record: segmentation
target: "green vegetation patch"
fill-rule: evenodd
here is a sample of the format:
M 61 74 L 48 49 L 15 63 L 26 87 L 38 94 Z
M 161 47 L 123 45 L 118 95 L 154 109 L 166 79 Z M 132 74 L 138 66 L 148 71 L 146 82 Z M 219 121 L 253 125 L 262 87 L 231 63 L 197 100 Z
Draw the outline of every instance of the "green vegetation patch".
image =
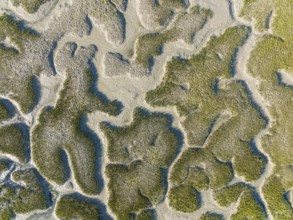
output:
M 0 197 L 1 204 L 0 213 L 1 219 L 10 219 L 17 213 L 27 213 L 36 210 L 44 210 L 48 208 L 51 204 L 50 198 L 50 194 L 48 190 L 48 186 L 40 176 L 35 169 L 28 169 L 26 170 L 19 170 L 12 173 L 12 180 L 17 184 L 9 185 L 11 184 L 0 185 L 0 192 L 1 190 Z
M 4 104 L 2 100 L 0 100 L 0 122 L 4 121 L 10 118 L 11 116 L 11 115 L 8 110 L 6 105 Z
M 256 29 L 259 31 L 265 31 L 269 29 L 270 27 L 270 20 L 272 16 L 274 8 L 275 1 L 273 0 L 266 0 L 265 2 L 262 0 L 245 0 L 243 1 L 244 5 L 240 13 L 240 16 L 250 21 L 254 21 Z
M 3 220 L 10 220 L 14 218 L 15 216 L 15 215 L 12 210 L 13 209 L 3 207 L 0 211 L 0 219 Z
M 175 184 L 170 190 L 168 198 L 171 207 L 179 211 L 186 212 L 193 212 L 200 208 L 201 205 L 200 200 L 200 193 L 199 191 L 208 189 L 209 188 L 218 188 L 224 186 L 229 183 L 233 176 L 232 170 L 229 164 L 226 164 L 213 157 L 212 153 L 207 150 L 203 149 L 194 148 L 190 148 L 184 152 L 176 162 L 171 171 L 170 179 L 172 184 Z
M 151 59 L 156 56 L 160 55 L 163 45 L 172 39 L 172 36 L 170 35 L 158 33 L 149 33 L 151 34 L 146 34 L 139 37 L 137 41 L 136 48 L 136 62 L 137 62 L 143 66 L 146 67 L 151 63 Z
M 75 193 L 77 194 L 69 194 L 61 197 L 58 201 L 56 207 L 56 213 L 57 217 L 61 220 L 68 220 L 75 219 L 84 220 L 97 219 L 95 220 L 101 219 L 101 213 L 100 208 L 94 200 L 91 200 L 84 197 L 79 194 Z
M 172 169 L 170 179 L 175 188 L 189 189 L 193 187 L 199 191 L 209 188 L 218 189 L 228 184 L 233 177 L 234 171 L 240 176 L 244 176 L 247 181 L 256 180 L 261 174 L 265 165 L 265 158 L 254 147 L 253 138 L 265 126 L 265 122 L 260 113 L 255 107 L 244 83 L 230 80 L 235 65 L 233 61 L 238 47 L 242 45 L 248 35 L 249 29 L 243 26 L 237 26 L 226 30 L 221 36 L 211 39 L 207 46 L 201 50 L 199 54 L 193 56 L 189 59 L 175 58 L 167 64 L 166 72 L 162 84 L 146 95 L 146 100 L 154 106 L 176 106 L 180 115 L 185 117 L 183 126 L 187 134 L 189 144 L 203 147 L 202 149 L 196 148 L 190 148 L 183 153 Z M 190 193 L 189 199 L 194 199 L 194 195 Z M 173 207 L 174 202 L 170 201 L 171 206 L 178 210 L 178 207 Z M 171 198 L 176 198 L 174 192 Z
M 19 6 L 21 5 L 27 12 L 32 13 L 36 12 L 39 8 L 42 5 L 47 2 L 51 1 L 53 0 L 12 0 L 12 2 L 14 5 L 15 6 Z
M 117 44 L 121 44 L 124 42 L 125 38 L 125 20 L 124 15 L 118 10 L 125 10 L 125 1 L 115 0 L 102 0 L 98 1 L 92 0 L 88 0 L 85 6 L 85 7 L 88 12 L 89 15 L 94 18 L 94 22 L 101 27 L 105 34 L 107 39 L 113 43 Z
M 152 59 L 157 56 L 162 52 L 164 44 L 169 42 L 173 42 L 180 39 L 184 40 L 187 43 L 191 44 L 196 33 L 201 30 L 208 20 L 212 17 L 212 11 L 196 6 L 191 9 L 191 12 L 182 12 L 176 19 L 169 28 L 162 32 L 152 33 L 145 34 L 139 37 L 136 44 L 136 57 L 135 61 L 144 67 L 148 67 L 152 64 Z
M 6 160 L 0 160 L 0 174 L 3 172 L 7 171 L 9 169 L 10 165 L 10 163 Z
M 16 49 L 20 51 L 17 52 L 24 52 L 24 49 L 23 44 L 24 44 L 26 40 L 31 40 L 35 39 L 39 36 L 37 33 L 30 29 L 25 27 L 22 27 L 21 23 L 10 16 L 4 14 L 4 15 L 0 16 L 0 24 L 1 28 L 0 33 L 0 42 L 3 41 L 8 38 L 11 43 L 17 47 Z M 6 51 L 5 50 L 2 46 L 2 48 L 0 48 L 0 54 L 2 57 L 2 53 Z
M 29 212 L 33 210 L 43 210 L 48 208 L 50 203 L 49 198 L 48 192 L 45 191 L 49 189 L 44 189 L 45 182 L 39 175 L 36 170 L 32 169 L 26 170 L 21 170 L 13 172 L 12 176 L 14 181 L 18 183 L 25 183 L 25 187 L 21 186 L 16 191 L 16 196 L 12 203 L 13 205 L 13 210 L 17 213 L 25 213 Z
M 268 154 L 272 161 L 275 165 L 274 170 L 271 176 L 267 181 L 263 189 L 264 194 L 270 210 L 273 216 L 276 220 L 283 219 L 288 219 L 292 217 L 293 208 L 284 199 L 284 193 L 293 188 L 293 173 L 292 171 L 293 157 L 292 145 L 293 141 L 293 117 L 292 113 L 293 103 L 293 94 L 292 85 L 287 86 L 281 83 L 282 76 L 278 74 L 281 71 L 286 71 L 291 78 L 293 77 L 293 67 L 292 63 L 293 55 L 293 44 L 292 35 L 293 19 L 292 21 L 293 2 L 288 0 L 275 0 L 273 7 L 273 19 L 271 22 L 272 34 L 263 36 L 259 41 L 251 53 L 248 65 L 248 70 L 251 75 L 259 80 L 260 84 L 258 88 L 261 94 L 268 104 L 267 106 L 271 118 L 271 125 L 269 128 L 269 135 L 264 136 L 262 140 L 262 147 Z M 254 10 L 261 11 L 262 8 L 270 4 L 261 4 L 262 1 L 255 1 L 260 3 Z
M 267 203 L 271 212 L 273 215 L 275 219 L 280 220 L 290 219 L 293 215 L 293 211 L 290 203 L 285 199 L 286 189 L 282 186 L 281 179 L 275 176 L 271 176 L 267 181 L 263 188 L 263 192 Z
M 1 139 L 0 148 L 0 154 L 9 154 L 16 157 L 19 161 L 19 162 L 24 163 L 28 160 L 28 146 L 29 148 L 28 133 L 27 128 L 22 124 L 11 124 L 13 125 L 8 125 L 0 128 L 0 135 Z
M 12 92 L 11 98 L 15 99 L 21 106 L 21 110 L 27 113 L 33 108 L 35 103 L 36 97 L 36 92 L 33 87 L 33 74 L 19 77 L 19 75 L 12 74 L 10 68 L 9 63 L 11 59 L 18 59 L 22 58 L 25 52 L 25 44 L 32 41 L 36 40 L 39 36 L 39 34 L 32 30 L 28 28 L 23 26 L 20 21 L 18 21 L 7 15 L 2 15 L 0 18 L 0 28 L 1 26 L 0 35 L 0 67 L 2 74 L 0 85 L 0 94 L 7 94 L 7 90 L 8 91 Z
M 184 184 L 189 185 L 199 190 L 203 189 L 212 188 L 218 188 L 227 185 L 233 177 L 233 175 L 231 167 L 228 163 L 224 163 L 213 157 L 212 153 L 207 150 L 203 149 L 195 148 L 190 148 L 184 152 L 176 162 L 172 169 L 170 179 L 173 184 L 178 185 Z M 193 172 L 195 170 L 201 172 Z M 197 184 L 201 182 L 203 184 Z
M 267 216 L 263 208 L 263 204 L 261 203 L 256 199 L 255 192 L 251 190 L 247 191 L 245 191 L 241 197 L 241 200 L 239 205 L 237 208 L 237 212 L 231 216 L 231 220 L 247 219 L 256 220 L 263 220 L 267 219 Z
M 240 197 L 240 196 L 244 191 L 248 191 L 249 190 L 247 186 L 242 184 L 236 184 L 234 185 L 225 187 L 221 189 L 214 192 L 214 197 L 218 204 L 224 207 L 228 207 L 229 206 L 233 203 L 237 202 L 237 201 Z
M 150 28 L 154 29 L 159 27 L 163 27 L 170 23 L 170 21 L 174 18 L 177 13 L 181 11 L 186 10 L 189 4 L 186 1 L 182 0 L 166 0 L 156 1 L 140 0 L 139 3 L 138 7 L 139 11 L 137 12 L 141 14 L 141 21 L 149 28 Z
M 179 211 L 189 213 L 193 212 L 197 210 L 201 207 L 201 200 L 200 193 L 193 187 L 189 185 L 184 185 L 182 186 L 176 186 L 170 189 L 168 197 L 170 206 L 176 210 Z
M 146 100 L 154 106 L 176 106 L 180 115 L 186 118 L 183 122 L 183 126 L 187 134 L 189 144 L 197 146 L 205 146 L 205 149 L 210 152 L 208 157 L 217 159 L 224 162 L 233 162 L 232 165 L 238 175 L 244 176 L 248 181 L 256 180 L 262 172 L 265 162 L 263 156 L 254 150 L 252 138 L 264 127 L 265 123 L 260 114 L 254 107 L 251 98 L 247 93 L 245 83 L 228 80 L 231 76 L 234 66 L 233 61 L 237 48 L 240 47 L 246 38 L 249 31 L 247 27 L 237 26 L 226 30 L 223 35 L 212 39 L 204 49 L 198 54 L 187 60 L 179 58 L 175 58 L 167 64 L 167 69 L 162 83 L 154 90 L 147 93 Z M 204 160 L 210 160 L 206 157 Z
M 93 47 L 85 48 L 81 47 L 75 57 L 71 57 L 73 44 L 68 43 L 60 53 L 60 61 L 59 65 L 66 65 L 59 68 L 68 73 L 62 89 L 59 100 L 53 109 L 44 109 L 39 118 L 39 124 L 33 129 L 32 144 L 32 156 L 41 173 L 49 179 L 59 184 L 63 183 L 67 180 L 69 173 L 68 163 L 64 150 L 66 151 L 72 164 L 73 174 L 78 184 L 85 193 L 94 194 L 99 191 L 98 177 L 98 160 L 99 154 L 98 150 L 99 142 L 96 135 L 86 126 L 86 114 L 99 110 L 106 112 L 113 116 L 119 113 L 119 107 L 117 102 L 112 102 L 104 101 L 96 91 L 94 83 L 95 82 L 93 70 L 86 69 L 88 65 L 88 61 L 94 56 L 95 50 Z
M 150 208 L 161 202 L 164 198 L 166 191 L 166 171 L 174 158 L 177 150 L 180 145 L 179 135 L 176 130 L 172 129 L 171 124 L 171 119 L 166 115 L 158 113 L 149 113 L 142 109 L 136 109 L 133 118 L 131 125 L 124 127 L 114 127 L 107 123 L 102 123 L 101 128 L 107 138 L 108 146 L 107 152 L 111 163 L 106 166 L 106 174 L 109 179 L 108 187 L 110 191 L 109 206 L 118 219 L 130 219 L 132 214 L 142 210 Z
M 240 202 L 237 208 L 237 212 L 231 216 L 231 220 L 247 219 L 255 219 L 253 220 L 262 219 L 266 219 L 267 216 L 260 198 L 253 188 L 247 185 L 240 183 L 238 183 L 233 185 L 222 188 L 214 192 L 214 197 L 217 202 L 223 207 L 227 207 L 238 201 Z
M 155 211 L 153 210 L 144 210 L 138 214 L 135 219 L 138 220 L 152 220 L 156 219 L 155 216 Z
M 224 220 L 224 216 L 223 215 L 211 212 L 207 212 L 203 214 L 200 218 L 200 220 Z

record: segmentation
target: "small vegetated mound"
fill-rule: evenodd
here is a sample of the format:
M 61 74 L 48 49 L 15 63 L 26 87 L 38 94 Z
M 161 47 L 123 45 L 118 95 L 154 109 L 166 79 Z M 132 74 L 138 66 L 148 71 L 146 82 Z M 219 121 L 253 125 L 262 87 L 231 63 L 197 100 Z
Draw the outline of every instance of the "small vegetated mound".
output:
M 265 124 L 259 112 L 255 109 L 243 83 L 230 80 L 233 56 L 236 50 L 246 38 L 249 30 L 241 25 L 226 30 L 220 37 L 211 39 L 207 46 L 198 54 L 187 60 L 178 58 L 174 59 L 167 64 L 167 71 L 161 85 L 146 95 L 146 101 L 155 106 L 176 106 L 180 115 L 185 117 L 183 126 L 187 134 L 189 144 L 204 148 L 193 148 L 186 150 L 175 164 L 171 174 L 171 181 L 174 186 L 170 191 L 170 204 L 173 208 L 185 212 L 191 212 L 197 210 L 200 206 L 200 191 L 206 188 L 218 189 L 229 183 L 234 173 L 243 177 L 248 181 L 259 179 L 265 164 L 265 158 L 253 147 L 253 137 L 258 134 Z M 188 198 L 194 202 L 183 202 Z M 181 192 L 178 196 L 176 191 Z M 194 200 L 196 194 L 198 199 Z M 193 204 L 192 208 L 187 206 Z
M 94 22 L 105 32 L 107 40 L 111 42 L 111 43 L 118 44 L 118 45 L 123 43 L 125 39 L 125 20 L 124 16 L 119 9 L 124 10 L 123 7 L 124 9 L 126 3 L 122 1 L 117 1 L 111 0 L 99 0 L 101 1 L 89 0 L 86 5 L 89 15 L 94 18 Z
M 38 34 L 32 30 L 23 26 L 20 22 L 16 20 L 12 17 L 8 15 L 5 14 L 0 17 L 0 23 L 1 27 L 0 34 L 0 43 L 1 41 L 0 54 L 1 56 L 5 56 L 5 52 L 10 51 L 10 49 L 16 53 L 18 54 L 21 53 L 25 53 L 23 44 L 28 40 L 33 40 L 37 38 Z M 9 47 L 7 48 L 5 44 L 5 40 L 10 41 L 11 45 L 15 47 L 14 49 Z
M 51 1 L 55 1 L 53 0 L 12 0 L 13 5 L 16 6 L 21 6 L 29 13 L 34 13 L 38 10 L 40 6 L 47 2 Z
M 142 214 L 141 211 L 148 209 L 163 201 L 166 192 L 167 170 L 176 154 L 178 147 L 180 147 L 180 137 L 176 130 L 171 127 L 171 119 L 166 115 L 158 113 L 149 113 L 142 109 L 136 109 L 133 117 L 133 121 L 129 126 L 123 127 L 114 127 L 107 123 L 102 123 L 101 128 L 107 138 L 108 146 L 108 154 L 110 162 L 106 167 L 106 174 L 109 179 L 108 187 L 110 191 L 109 206 L 118 219 L 131 219 L 131 216 L 138 215 L 137 219 L 149 219 L 141 215 L 148 216 L 151 214 Z
M 98 220 L 102 219 L 101 211 L 95 200 L 86 198 L 81 195 L 77 193 L 73 194 L 68 194 L 61 197 L 58 201 L 56 207 L 56 213 L 57 217 L 61 220 L 72 220 L 70 219 L 88 220 L 93 219 Z
M 215 213 L 211 212 L 207 212 L 203 214 L 200 218 L 200 220 L 224 220 L 224 216 L 223 216 L 220 214 Z
M 183 12 L 179 14 L 169 26 L 167 29 L 160 33 L 152 33 L 143 35 L 138 38 L 136 48 L 136 61 L 140 64 L 145 67 L 149 65 L 149 62 L 151 58 L 160 54 L 161 49 L 165 43 L 172 42 L 178 40 L 182 40 L 188 44 L 192 44 L 194 40 L 195 34 L 200 30 L 201 30 L 208 20 L 212 17 L 212 13 L 210 10 L 202 8 L 199 6 L 195 6 L 188 12 Z
M 261 0 L 244 0 L 243 2 L 244 4 L 242 9 L 239 15 L 247 20 L 254 21 L 256 30 L 261 31 L 261 32 L 266 31 L 270 28 L 270 24 L 271 18 L 272 17 L 275 4 L 275 0 L 265 0 L 267 1 Z
M 15 183 L 11 184 L 10 182 L 1 184 L 0 189 L 0 195 L 1 205 L 0 214 L 0 218 L 6 220 L 12 219 L 16 214 L 22 214 L 31 212 L 35 210 L 45 210 L 51 206 L 50 196 L 50 192 L 48 190 L 48 186 L 46 182 L 42 178 L 35 169 L 28 169 L 24 170 L 17 170 L 12 173 L 12 179 Z
M 173 186 L 170 190 L 168 195 L 170 206 L 179 211 L 190 213 L 195 211 L 201 207 L 201 198 L 200 191 L 210 188 L 216 189 L 223 186 L 227 185 L 233 176 L 232 169 L 228 163 L 224 163 L 220 161 L 212 155 L 212 153 L 204 149 L 195 148 L 191 148 L 186 150 L 176 162 L 172 169 L 170 179 Z
M 85 193 L 94 194 L 99 191 L 99 186 L 97 178 L 99 151 L 98 153 L 99 144 L 96 135 L 86 126 L 86 114 L 98 110 L 106 112 L 111 115 L 116 115 L 119 111 L 119 106 L 117 102 L 111 102 L 102 99 L 102 96 L 95 90 L 95 84 L 94 69 L 90 69 L 89 62 L 94 56 L 96 49 L 94 46 L 84 47 L 77 48 L 75 44 L 71 43 L 67 43 L 60 50 L 56 58 L 56 64 L 58 71 L 63 72 L 67 76 L 62 89 L 59 100 L 53 109 L 44 109 L 39 118 L 39 124 L 33 129 L 32 144 L 32 155 L 35 162 L 42 174 L 49 179 L 59 184 L 64 183 L 68 177 L 68 164 L 64 150 L 66 151 L 72 164 L 73 174 L 78 184 Z
M 155 210 L 143 210 L 143 211 L 136 215 L 135 219 L 138 220 L 152 220 L 156 219 Z
M 8 171 L 10 167 L 11 163 L 9 160 L 5 160 L 3 159 L 1 160 L 0 161 L 0 175 L 4 172 Z
M 24 163 L 28 161 L 29 157 L 29 133 L 28 129 L 24 124 L 16 123 L 17 124 L 6 125 L 0 128 L 0 136 L 1 140 L 0 147 L 0 154 L 8 154 L 13 156 L 17 158 L 17 159 L 20 163 Z
M 3 105 L 3 104 L 0 100 L 0 122 L 1 122 L 10 118 L 9 115 L 9 113 L 5 105 Z
M 276 220 L 292 218 L 293 214 L 292 206 L 284 196 L 293 186 L 293 174 L 292 170 L 293 158 L 293 152 L 292 148 L 293 138 L 293 117 L 292 113 L 293 101 L 293 92 L 292 87 L 286 86 L 279 82 L 278 73 L 279 70 L 284 70 L 293 77 L 293 67 L 292 63 L 293 55 L 293 42 L 292 38 L 293 22 L 292 18 L 293 2 L 288 0 L 276 0 L 273 5 L 274 15 L 271 24 L 272 34 L 263 36 L 258 42 L 251 54 L 248 66 L 249 73 L 260 81 L 259 89 L 260 93 L 268 103 L 267 107 L 271 118 L 271 125 L 269 129 L 268 135 L 264 136 L 262 140 L 263 149 L 268 153 L 272 161 L 275 165 L 273 173 L 262 189 L 269 208 L 273 216 Z M 256 6 L 255 11 L 261 11 L 265 5 L 261 4 L 264 1 L 255 1 L 260 3 Z
M 162 0 L 158 1 L 140 0 L 138 2 L 137 12 L 138 12 L 140 16 L 140 20 L 144 27 L 150 29 L 158 28 L 166 26 L 174 17 L 178 12 L 185 10 L 188 6 L 189 4 L 184 0 Z
M 13 105 L 9 101 L 5 99 L 0 99 L 0 140 L 1 138 L 0 147 L 0 154 L 5 154 L 16 157 L 19 163 L 23 163 L 27 162 L 29 158 L 29 130 L 24 124 L 18 123 L 11 123 L 3 124 L 4 122 L 8 122 L 15 114 L 15 109 Z
M 288 189 L 285 188 L 286 186 L 282 177 L 275 175 L 271 177 L 267 180 L 267 181 L 263 188 L 263 192 L 265 196 L 266 201 L 268 204 L 272 214 L 273 214 L 274 218 L 280 220 L 290 219 L 293 215 L 292 205 L 288 199 L 287 201 L 286 194 L 288 193 Z
M 24 45 L 30 42 L 36 41 L 40 37 L 37 33 L 30 29 L 25 27 L 18 21 L 7 15 L 2 15 L 0 18 L 0 24 L 1 28 L 0 33 L 0 67 L 2 76 L 0 82 L 0 94 L 7 94 L 8 90 L 12 93 L 11 97 L 17 101 L 18 101 L 21 106 L 23 111 L 29 112 L 33 106 L 35 99 L 35 93 L 32 85 L 33 81 L 32 78 L 32 74 L 23 76 L 21 76 L 21 82 L 23 83 L 18 84 L 17 78 L 19 78 L 18 73 L 10 72 L 10 63 L 9 63 L 11 59 L 21 59 L 26 51 Z
M 247 218 L 255 220 L 260 219 L 266 219 L 266 214 L 263 207 L 263 204 L 260 199 L 254 188 L 251 187 L 242 183 L 236 183 L 236 184 L 224 187 L 214 192 L 214 198 L 220 205 L 224 207 L 228 207 L 239 200 L 239 204 L 237 208 L 237 212 L 231 216 L 231 220 L 245 219 Z
M 144 34 L 138 37 L 135 47 L 135 54 L 133 63 L 128 61 L 129 60 L 124 59 L 122 55 L 110 53 L 106 54 L 105 63 L 105 73 L 111 76 L 118 75 L 124 75 L 128 73 L 135 76 L 139 76 L 144 75 L 150 71 L 151 71 L 153 64 L 153 59 L 161 54 L 164 46 L 164 44 L 181 40 L 188 44 L 193 44 L 196 33 L 202 29 L 208 20 L 212 17 L 212 13 L 210 10 L 195 6 L 188 13 L 187 11 L 180 13 L 168 27 L 168 28 L 160 32 L 155 32 Z
M 15 109 L 13 105 L 8 100 L 4 99 L 0 99 L 0 123 L 3 123 L 1 122 L 6 121 L 12 118 L 15 114 Z

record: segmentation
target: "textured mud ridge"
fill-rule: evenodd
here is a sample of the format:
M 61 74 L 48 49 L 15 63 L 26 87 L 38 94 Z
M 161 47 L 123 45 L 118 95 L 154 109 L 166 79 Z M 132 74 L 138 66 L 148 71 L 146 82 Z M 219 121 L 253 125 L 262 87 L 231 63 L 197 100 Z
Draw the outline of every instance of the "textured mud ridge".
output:
M 292 61 L 293 3 L 289 0 L 159 0 L 155 1 L 141 0 L 2 0 L 0 4 L 0 219 L 75 219 L 90 220 L 94 219 L 141 220 L 168 219 L 231 220 L 288 220 L 293 219 L 293 115 L 293 70 Z

